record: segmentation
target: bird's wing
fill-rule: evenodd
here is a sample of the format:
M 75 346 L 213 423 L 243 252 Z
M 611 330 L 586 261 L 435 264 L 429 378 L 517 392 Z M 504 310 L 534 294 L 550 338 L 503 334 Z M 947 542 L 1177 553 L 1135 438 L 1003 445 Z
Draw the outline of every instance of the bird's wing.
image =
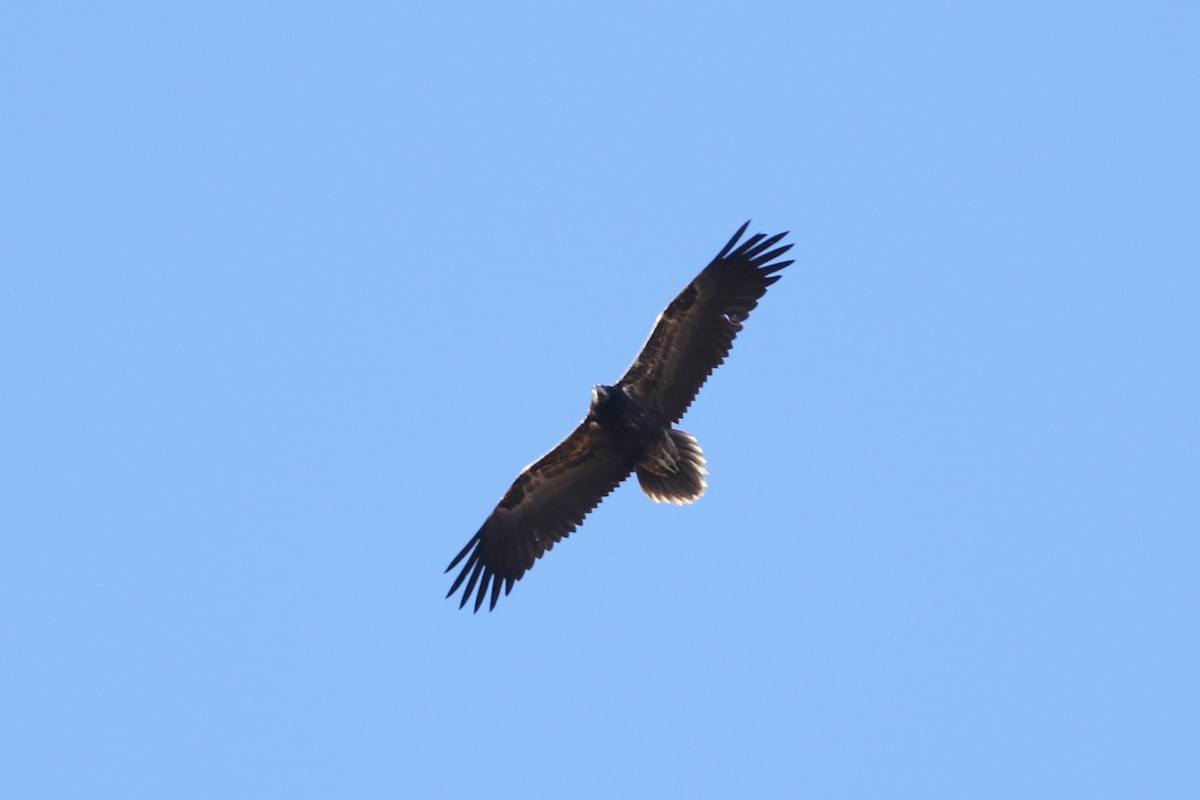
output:
M 571 434 L 548 453 L 522 471 L 481 528 L 447 567 L 447 572 L 466 559 L 447 596 L 454 594 L 465 581 L 460 609 L 466 604 L 472 593 L 476 592 L 474 607 L 477 612 L 490 590 L 490 609 L 494 608 L 503 584 L 505 595 L 538 558 L 573 531 L 596 506 L 632 472 L 633 463 L 595 422 L 586 419 Z
M 774 247 L 787 232 L 768 237 L 760 233 L 737 245 L 750 222 L 746 222 L 714 259 L 660 314 L 643 348 L 617 384 L 633 394 L 665 423 L 676 423 L 683 415 L 710 374 L 723 362 L 744 322 L 768 287 L 781 277 L 774 274 L 794 262 L 774 260 L 792 248 L 790 244 Z

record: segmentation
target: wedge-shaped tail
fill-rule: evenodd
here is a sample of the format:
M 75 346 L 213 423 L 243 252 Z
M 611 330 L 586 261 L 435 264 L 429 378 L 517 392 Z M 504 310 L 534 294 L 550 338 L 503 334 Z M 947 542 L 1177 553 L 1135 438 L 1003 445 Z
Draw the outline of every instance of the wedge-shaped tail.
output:
M 667 502 L 677 504 L 691 503 L 702 495 L 707 485 L 705 478 L 707 474 L 706 461 L 696 438 L 685 431 L 672 429 L 669 434 L 678 453 L 677 471 L 667 474 L 655 474 L 640 466 L 636 471 L 639 482 L 644 493 L 657 502 Z

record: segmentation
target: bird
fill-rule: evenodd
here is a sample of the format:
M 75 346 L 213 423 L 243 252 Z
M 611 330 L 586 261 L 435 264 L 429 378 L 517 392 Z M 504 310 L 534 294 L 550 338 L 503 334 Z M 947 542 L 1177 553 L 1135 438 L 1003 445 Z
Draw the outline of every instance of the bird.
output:
M 707 469 L 703 451 L 693 435 L 676 427 L 710 374 L 725 360 L 738 333 L 767 289 L 794 260 L 778 260 L 793 244 L 779 244 L 788 231 L 768 237 L 759 232 L 741 242 L 750 222 L 746 222 L 702 271 L 659 314 L 644 345 L 626 372 L 614 384 L 593 386 L 587 416 L 563 441 L 522 470 L 488 518 L 446 568 L 446 573 L 463 564 L 446 597 L 452 597 L 462 586 L 461 610 L 474 595 L 474 613 L 490 598 L 488 610 L 494 610 L 502 588 L 506 596 L 537 560 L 581 525 L 585 517 L 622 482 L 635 472 L 642 490 L 653 501 L 680 504 L 692 503 L 705 492 Z

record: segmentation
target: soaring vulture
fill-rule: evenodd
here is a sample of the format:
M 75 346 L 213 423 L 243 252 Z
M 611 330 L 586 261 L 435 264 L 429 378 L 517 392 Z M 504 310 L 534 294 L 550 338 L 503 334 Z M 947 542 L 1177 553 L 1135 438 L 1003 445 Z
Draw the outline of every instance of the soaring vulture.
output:
M 463 587 L 461 609 L 474 593 L 475 612 L 490 595 L 489 610 L 494 608 L 502 587 L 506 595 L 538 558 L 571 533 L 608 494 L 635 471 L 643 492 L 655 501 L 679 504 L 694 502 L 705 490 L 706 461 L 695 437 L 672 426 L 679 421 L 712 371 L 723 362 L 751 310 L 792 260 L 777 261 L 792 245 L 776 246 L 787 232 L 768 237 L 760 232 L 739 243 L 750 222 L 743 224 L 716 257 L 659 315 L 645 345 L 625 374 L 613 385 L 594 386 L 588 415 L 562 442 L 521 472 L 487 520 L 447 567 L 447 572 L 463 564 L 446 597 Z

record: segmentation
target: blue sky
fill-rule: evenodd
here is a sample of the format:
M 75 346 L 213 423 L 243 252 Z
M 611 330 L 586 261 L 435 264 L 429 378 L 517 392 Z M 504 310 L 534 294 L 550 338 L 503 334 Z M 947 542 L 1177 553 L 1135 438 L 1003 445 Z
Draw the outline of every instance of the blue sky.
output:
M 28 4 L 3 12 L 1 62 L 0 337 L 0 530 L 0 795 L 17 798 L 142 797 L 1196 797 L 1200 792 L 1200 491 L 1200 55 L 1200 13 L 1188 3 L 695 4 Z M 790 229 L 797 262 L 767 296 L 683 423 L 703 444 L 711 473 L 707 496 L 689 508 L 655 505 L 626 483 L 487 615 L 458 612 L 442 572 L 523 466 L 563 437 L 585 412 L 591 386 L 620 376 L 660 311 L 747 217 L 765 233 Z

